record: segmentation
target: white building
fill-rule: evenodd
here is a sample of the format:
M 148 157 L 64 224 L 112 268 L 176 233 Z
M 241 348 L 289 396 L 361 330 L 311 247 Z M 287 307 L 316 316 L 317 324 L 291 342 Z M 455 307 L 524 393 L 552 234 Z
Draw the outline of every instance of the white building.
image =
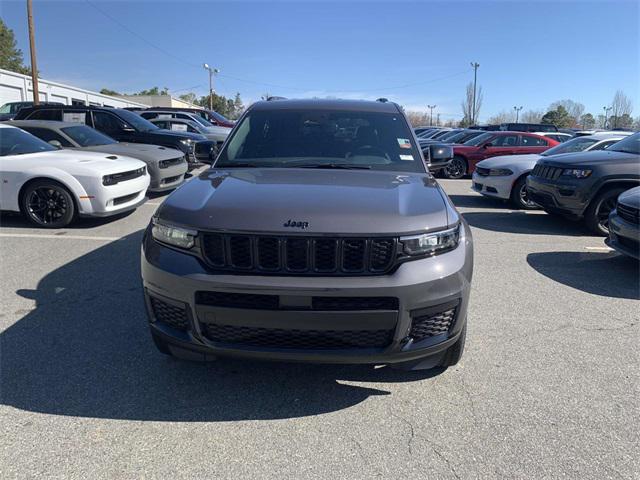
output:
M 119 108 L 128 107 L 147 107 L 148 105 L 130 99 L 110 96 L 63 84 L 42 79 L 39 79 L 39 99 L 43 102 L 58 102 L 69 105 L 85 105 L 106 106 Z M 6 70 L 0 68 L 0 105 L 10 102 L 33 101 L 33 88 L 30 76 Z
M 202 109 L 203 107 L 173 97 L 169 95 L 120 95 L 117 97 L 123 99 L 126 101 L 136 101 L 142 103 L 147 106 L 156 107 L 191 108 Z

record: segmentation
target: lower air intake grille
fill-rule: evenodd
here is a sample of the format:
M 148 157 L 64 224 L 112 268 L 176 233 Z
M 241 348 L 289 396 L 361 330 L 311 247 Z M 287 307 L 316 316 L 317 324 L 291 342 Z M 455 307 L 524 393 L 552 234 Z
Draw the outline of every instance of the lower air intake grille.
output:
M 150 301 L 153 312 L 153 315 L 156 321 L 180 330 L 187 330 L 189 325 L 187 311 L 185 306 L 181 307 L 167 303 L 154 297 L 150 297 Z
M 445 310 L 426 314 L 413 317 L 409 336 L 416 342 L 439 335 L 448 333 L 454 322 L 456 313 L 456 307 Z
M 343 331 L 331 330 L 304 330 L 268 328 L 223 325 L 219 324 L 202 324 L 202 330 L 206 338 L 214 342 L 259 347 L 287 349 L 318 350 L 365 348 L 384 348 L 392 342 L 394 330 L 347 330 Z

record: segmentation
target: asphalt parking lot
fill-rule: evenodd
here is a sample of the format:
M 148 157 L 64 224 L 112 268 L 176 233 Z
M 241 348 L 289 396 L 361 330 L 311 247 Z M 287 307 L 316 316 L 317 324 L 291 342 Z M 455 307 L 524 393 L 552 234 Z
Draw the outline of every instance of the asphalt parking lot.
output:
M 639 264 L 606 250 L 602 238 L 590 236 L 583 227 L 539 212 L 515 211 L 470 191 L 470 181 L 443 181 L 444 187 L 472 227 L 475 244 L 475 268 L 466 350 L 462 362 L 446 371 L 401 372 L 385 368 L 242 362 L 226 360 L 205 364 L 176 361 L 160 355 L 152 345 L 145 322 L 138 269 L 141 233 L 163 197 L 154 198 L 131 214 L 110 220 L 88 220 L 54 232 L 31 228 L 21 217 L 2 215 L 0 232 L 1 336 L 0 477 L 131 478 L 197 477 L 211 478 L 639 478 L 640 463 L 636 448 L 640 441 L 638 325 L 640 318 Z

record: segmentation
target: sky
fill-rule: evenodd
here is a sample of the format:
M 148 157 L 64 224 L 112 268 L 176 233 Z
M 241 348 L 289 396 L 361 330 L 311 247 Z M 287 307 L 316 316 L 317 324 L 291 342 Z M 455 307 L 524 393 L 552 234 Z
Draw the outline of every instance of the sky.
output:
M 480 122 L 500 111 L 523 105 L 523 110 L 544 110 L 554 101 L 567 98 L 586 104 L 586 111 L 599 115 L 619 88 L 632 98 L 635 116 L 640 115 L 640 2 L 634 1 L 460 1 L 272 1 L 115 1 L 89 0 L 75 1 L 33 0 L 40 77 L 92 90 L 104 88 L 130 93 L 155 86 L 168 88 L 175 96 L 191 91 L 204 96 L 208 90 L 208 75 L 202 66 L 203 61 L 221 70 L 214 83 L 215 92 L 229 97 L 239 91 L 246 105 L 267 93 L 293 98 L 326 97 L 375 99 L 383 96 L 404 106 L 406 110 L 425 111 L 430 103 L 443 120 L 460 117 L 466 85 L 473 80 L 472 62 L 479 62 L 478 83 L 484 93 Z M 27 64 L 29 50 L 25 0 L 0 0 L 0 17 L 13 29 Z

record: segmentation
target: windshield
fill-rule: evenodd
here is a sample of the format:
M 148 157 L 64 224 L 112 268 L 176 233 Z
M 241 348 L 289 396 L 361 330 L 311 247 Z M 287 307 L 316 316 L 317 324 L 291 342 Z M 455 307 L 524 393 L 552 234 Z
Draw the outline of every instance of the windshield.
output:
M 584 151 L 591 146 L 600 140 L 586 137 L 577 137 L 579 138 L 574 138 L 552 148 L 547 150 L 540 155 L 547 156 L 566 153 L 579 152 Z
M 225 117 L 217 112 L 210 110 L 208 110 L 209 115 L 219 122 L 230 123 L 232 122 Z
M 117 113 L 119 117 L 131 126 L 137 130 L 143 132 L 158 130 L 158 127 L 144 118 L 137 114 L 129 111 L 128 110 L 118 109 Z
M 464 145 L 473 146 L 477 146 L 481 145 L 486 142 L 490 141 L 494 136 L 494 134 L 492 133 L 485 133 L 472 138 L 472 139 L 465 142 Z
M 58 150 L 56 148 L 34 136 L 18 128 L 0 128 L 0 156 L 18 155 L 25 154 Z
M 117 143 L 114 139 L 92 128 L 82 125 L 67 127 L 60 129 L 81 147 L 87 147 L 112 144 Z
M 218 159 L 215 167 L 271 167 L 362 168 L 406 172 L 425 172 L 421 154 L 412 143 L 412 133 L 402 115 L 374 112 L 314 110 L 255 110 L 246 115 Z
M 611 151 L 615 151 L 640 155 L 640 133 L 636 133 L 610 146 L 607 150 Z
M 463 132 L 461 132 L 457 130 L 455 131 L 449 131 L 448 133 L 441 135 L 443 136 L 438 137 L 438 139 L 444 141 L 448 141 L 452 138 Z

